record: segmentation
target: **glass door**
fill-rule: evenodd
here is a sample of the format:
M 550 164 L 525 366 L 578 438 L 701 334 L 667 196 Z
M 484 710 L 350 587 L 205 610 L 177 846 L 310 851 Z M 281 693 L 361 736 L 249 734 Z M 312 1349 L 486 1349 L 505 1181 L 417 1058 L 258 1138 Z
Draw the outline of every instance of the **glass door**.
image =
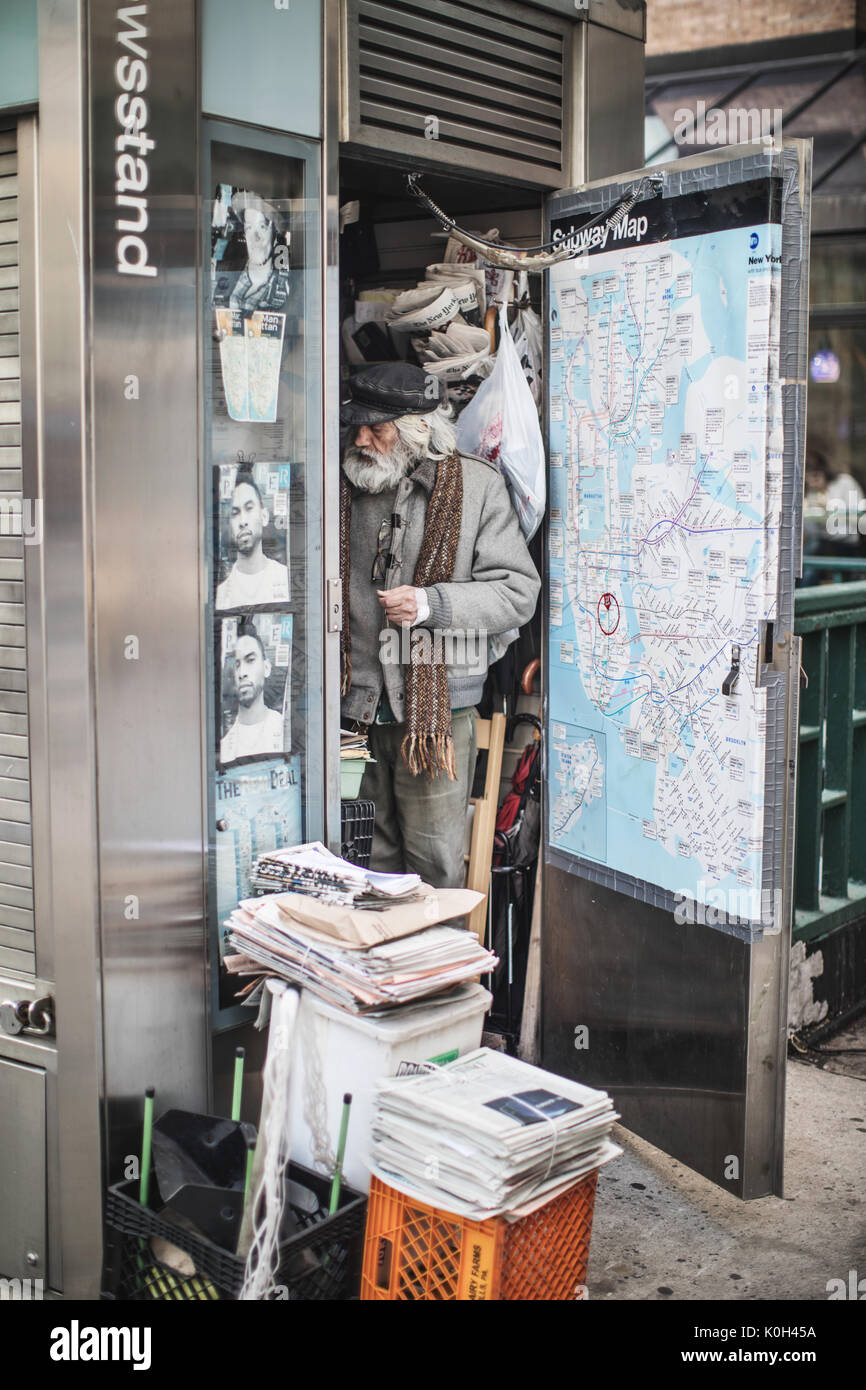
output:
M 225 922 L 237 903 L 255 892 L 255 861 L 262 852 L 324 834 L 324 756 L 322 552 L 322 318 L 320 258 L 320 147 L 312 142 L 215 122 L 204 123 L 205 169 L 203 330 L 205 482 L 203 500 L 207 554 L 208 713 L 209 898 L 213 1024 L 221 1028 L 251 1017 L 237 997 L 245 982 L 224 970 Z

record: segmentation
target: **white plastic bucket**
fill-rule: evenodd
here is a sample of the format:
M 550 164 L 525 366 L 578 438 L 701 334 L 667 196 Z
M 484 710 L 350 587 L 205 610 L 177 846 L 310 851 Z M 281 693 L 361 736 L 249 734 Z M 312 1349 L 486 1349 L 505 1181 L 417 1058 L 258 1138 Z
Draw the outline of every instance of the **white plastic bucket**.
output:
M 466 985 L 458 997 L 445 1003 L 396 1010 L 392 1017 L 373 1019 L 357 1017 L 328 1004 L 304 990 L 291 1079 L 291 1150 L 293 1160 L 314 1168 L 312 1134 L 304 1114 L 305 1097 L 316 1090 L 309 1064 L 310 1033 L 315 1040 L 326 1104 L 328 1136 L 332 1150 L 336 1150 L 344 1093 L 352 1093 L 352 1102 L 343 1172 L 346 1181 L 358 1191 L 368 1192 L 371 1177 L 365 1161 L 369 1152 L 374 1083 L 378 1079 L 395 1075 L 401 1062 L 449 1061 L 480 1046 L 484 1018 L 493 998 L 480 984 Z

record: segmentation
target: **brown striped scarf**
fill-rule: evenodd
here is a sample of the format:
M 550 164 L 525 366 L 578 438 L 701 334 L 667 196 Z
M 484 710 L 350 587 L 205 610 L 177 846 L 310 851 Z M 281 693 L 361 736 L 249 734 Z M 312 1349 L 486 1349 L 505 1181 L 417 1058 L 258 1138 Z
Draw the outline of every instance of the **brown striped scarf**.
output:
M 432 778 L 444 771 L 450 780 L 456 780 L 455 758 L 447 668 L 444 662 L 431 659 L 442 652 L 442 644 L 423 642 L 415 631 L 410 640 L 410 662 L 404 669 L 404 686 L 406 733 L 401 746 L 402 756 L 413 776 L 424 773 Z M 463 495 L 462 464 L 456 452 L 438 462 L 435 484 L 427 506 L 424 534 L 412 582 L 418 588 L 452 581 L 461 523 Z M 351 687 L 350 576 L 350 550 L 351 486 L 341 470 L 340 551 L 343 592 L 343 623 L 341 637 L 341 689 L 344 697 Z

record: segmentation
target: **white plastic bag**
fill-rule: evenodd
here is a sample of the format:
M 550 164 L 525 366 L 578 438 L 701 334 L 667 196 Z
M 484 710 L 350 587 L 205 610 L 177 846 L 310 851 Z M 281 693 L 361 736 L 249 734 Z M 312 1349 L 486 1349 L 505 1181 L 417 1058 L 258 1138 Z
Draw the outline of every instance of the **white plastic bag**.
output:
M 505 306 L 500 309 L 500 342 L 493 370 L 457 421 L 457 444 L 461 451 L 479 456 L 495 464 L 504 475 L 522 529 L 527 540 L 534 536 L 544 514 L 546 497 L 544 447 L 535 404 L 507 323 Z

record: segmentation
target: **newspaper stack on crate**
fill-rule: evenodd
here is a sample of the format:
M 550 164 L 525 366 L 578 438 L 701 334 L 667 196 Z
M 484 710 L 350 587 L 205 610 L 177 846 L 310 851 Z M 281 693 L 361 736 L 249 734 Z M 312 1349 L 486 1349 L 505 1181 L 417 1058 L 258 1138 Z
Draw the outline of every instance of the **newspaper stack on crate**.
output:
M 448 1065 L 377 1082 L 370 1168 L 381 1181 L 423 1202 L 476 1220 L 502 1215 L 513 1221 L 524 1217 L 623 1152 L 608 1137 L 618 1117 L 608 1094 L 547 1072 L 496 1051 L 482 1048 Z

